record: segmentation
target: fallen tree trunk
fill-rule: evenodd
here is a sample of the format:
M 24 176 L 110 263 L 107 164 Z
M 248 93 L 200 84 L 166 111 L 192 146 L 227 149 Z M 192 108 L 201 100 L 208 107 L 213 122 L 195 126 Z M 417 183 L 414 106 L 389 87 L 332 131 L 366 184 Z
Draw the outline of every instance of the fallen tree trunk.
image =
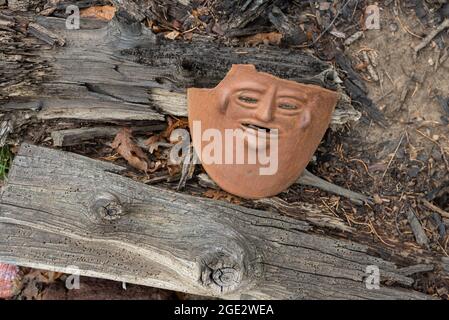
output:
M 259 70 L 269 72 L 284 78 L 336 89 L 336 74 L 331 66 L 305 53 L 285 49 L 233 48 L 202 41 L 191 43 L 159 39 L 141 24 L 123 13 L 118 15 L 110 23 L 99 29 L 87 22 L 82 21 L 80 30 L 66 30 L 64 19 L 44 17 L 38 17 L 29 25 L 24 17 L 3 16 L 10 30 L 27 30 L 50 45 L 45 45 L 39 40 L 17 35 L 13 36 L 4 33 L 5 43 L 0 49 L 5 59 L 1 64 L 4 68 L 2 83 L 3 90 L 0 96 L 0 112 L 29 111 L 39 121 L 62 119 L 94 123 L 103 122 L 115 123 L 128 121 L 153 122 L 163 121 L 166 115 L 187 116 L 186 91 L 187 87 L 213 87 L 222 79 L 233 63 L 254 63 Z M 352 108 L 348 99 L 342 99 L 333 115 L 332 124 L 337 126 L 359 118 L 360 113 Z M 17 42 L 16 36 L 22 40 Z
M 423 270 L 422 266 L 409 266 L 400 270 L 396 265 L 371 254 L 368 246 L 310 233 L 310 226 L 306 222 L 273 213 L 246 208 L 224 202 L 200 198 L 142 184 L 120 175 L 124 168 L 78 155 L 31 145 L 23 144 L 16 157 L 0 199 L 0 261 L 26 266 L 64 272 L 74 272 L 75 265 L 82 275 L 91 276 L 222 298 L 315 299 L 422 299 L 430 297 L 409 289 L 414 281 L 409 275 Z M 381 285 L 379 289 L 367 289 L 365 281 L 369 275 L 368 266 L 379 267 Z

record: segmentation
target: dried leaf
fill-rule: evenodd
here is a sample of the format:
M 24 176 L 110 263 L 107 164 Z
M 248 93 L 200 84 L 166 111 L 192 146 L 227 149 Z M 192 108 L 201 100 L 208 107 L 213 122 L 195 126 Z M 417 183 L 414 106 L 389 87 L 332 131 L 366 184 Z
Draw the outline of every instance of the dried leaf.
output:
M 138 169 L 146 172 L 149 168 L 149 161 L 145 153 L 137 145 L 134 141 L 132 135 L 131 129 L 127 128 L 122 128 L 117 134 L 113 142 L 112 141 L 111 147 L 117 151 L 123 158 L 127 160 L 130 165 Z
M 147 146 L 151 154 L 158 148 L 158 144 L 157 143 L 161 140 L 161 136 L 159 135 L 155 135 L 151 136 L 142 143 Z
M 170 32 L 169 32 L 164 35 L 164 37 L 171 40 L 175 40 L 180 34 L 180 32 L 175 30 Z
M 279 45 L 280 43 L 282 38 L 282 34 L 278 32 L 269 32 L 267 33 L 261 33 L 243 38 L 243 41 L 248 44 L 254 46 L 262 43 L 266 44 Z
M 65 275 L 63 273 L 50 271 L 36 269 L 32 269 L 29 273 L 26 274 L 25 278 L 28 279 L 33 279 L 37 282 L 48 284 L 52 283 L 58 279 L 63 275 Z
M 110 21 L 113 18 L 115 14 L 115 10 L 116 10 L 114 6 L 95 6 L 91 7 L 80 10 L 80 16 L 82 17 L 89 18 L 93 18 Z
M 181 171 L 181 165 L 177 164 L 167 164 L 168 174 L 172 177 L 180 173 Z
M 210 12 L 209 8 L 205 7 L 200 7 L 195 9 L 191 11 L 192 16 L 193 16 L 197 18 L 203 15 L 209 15 L 210 13 Z
M 158 160 L 159 161 L 153 162 L 152 162 L 150 167 L 149 167 L 147 171 L 151 173 L 153 173 L 157 171 L 158 170 L 163 167 L 163 163 L 162 162 Z
M 356 64 L 354 68 L 358 71 L 361 71 L 366 69 L 368 65 L 369 64 L 365 62 L 361 62 L 357 64 Z
M 187 118 L 173 119 L 169 117 L 168 120 L 168 125 L 166 129 L 161 134 L 161 136 L 167 139 L 171 136 L 172 131 L 178 128 L 188 128 L 188 120 Z
M 193 33 L 192 32 L 188 32 L 183 34 L 183 39 L 187 41 L 188 41 L 192 40 L 193 37 Z
M 176 30 L 180 30 L 182 27 L 182 23 L 180 21 L 176 20 L 174 20 L 172 24 L 173 28 L 178 29 Z
M 228 202 L 236 204 L 240 204 L 241 203 L 240 199 L 224 191 L 220 190 L 219 190 L 210 189 L 203 193 L 203 197 L 204 196 L 208 198 L 211 198 L 215 200 L 224 200 Z

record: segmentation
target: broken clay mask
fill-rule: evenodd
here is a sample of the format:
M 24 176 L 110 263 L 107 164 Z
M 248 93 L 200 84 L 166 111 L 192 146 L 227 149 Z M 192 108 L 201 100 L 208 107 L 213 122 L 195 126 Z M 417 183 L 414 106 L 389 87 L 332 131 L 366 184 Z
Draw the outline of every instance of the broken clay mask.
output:
M 273 196 L 284 190 L 296 181 L 312 157 L 330 123 L 331 116 L 338 99 L 338 93 L 313 85 L 308 85 L 278 78 L 270 74 L 257 71 L 253 65 L 233 65 L 224 79 L 214 89 L 204 89 L 192 88 L 188 89 L 188 109 L 189 125 L 195 150 L 206 172 L 224 191 L 246 198 L 259 198 Z

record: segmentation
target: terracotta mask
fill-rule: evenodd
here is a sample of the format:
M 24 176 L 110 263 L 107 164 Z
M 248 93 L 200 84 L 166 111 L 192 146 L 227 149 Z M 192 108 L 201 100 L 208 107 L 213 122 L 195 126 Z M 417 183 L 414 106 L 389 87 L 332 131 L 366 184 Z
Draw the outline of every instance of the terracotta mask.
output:
M 273 196 L 284 190 L 296 181 L 312 157 L 330 123 L 331 116 L 338 99 L 337 93 L 315 85 L 308 85 L 278 78 L 270 74 L 257 71 L 253 65 L 233 65 L 224 79 L 214 89 L 204 89 L 192 88 L 188 89 L 188 110 L 189 124 L 194 148 L 206 172 L 223 190 L 244 198 L 259 198 Z

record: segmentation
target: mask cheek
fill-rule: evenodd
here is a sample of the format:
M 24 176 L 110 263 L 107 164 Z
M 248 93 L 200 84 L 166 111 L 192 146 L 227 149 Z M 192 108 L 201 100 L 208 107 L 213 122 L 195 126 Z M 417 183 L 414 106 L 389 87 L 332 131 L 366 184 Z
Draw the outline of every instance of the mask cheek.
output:
M 308 110 L 306 109 L 301 112 L 299 116 L 299 128 L 301 129 L 305 129 L 310 126 L 311 120 L 311 115 L 310 110 Z
M 217 90 L 217 93 L 218 107 L 221 113 L 226 113 L 228 107 L 230 102 L 230 94 L 228 90 Z

